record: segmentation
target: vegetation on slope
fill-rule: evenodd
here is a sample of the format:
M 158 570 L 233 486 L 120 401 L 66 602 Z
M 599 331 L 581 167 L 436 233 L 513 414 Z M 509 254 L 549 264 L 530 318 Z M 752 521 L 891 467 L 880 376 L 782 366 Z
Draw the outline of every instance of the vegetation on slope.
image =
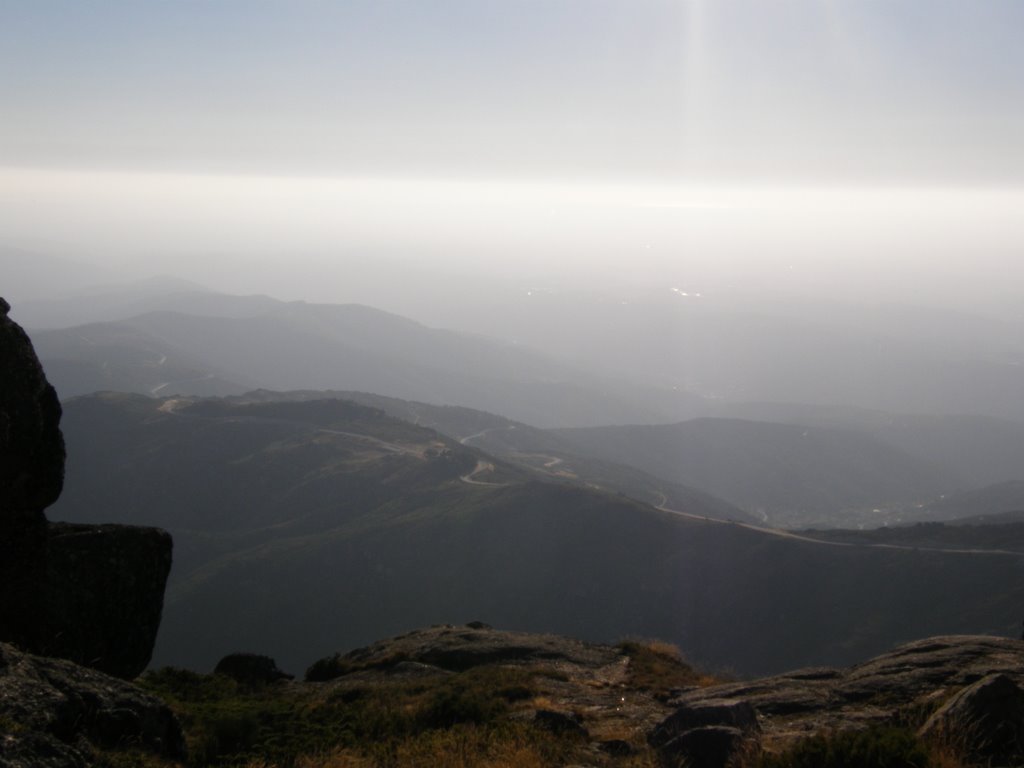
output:
M 440 626 L 408 634 L 313 664 L 305 682 L 240 682 L 220 674 L 204 675 L 170 667 L 150 672 L 139 681 L 144 688 L 168 701 L 180 718 L 187 736 L 191 768 L 389 768 L 406 765 L 521 768 L 581 764 L 628 768 L 652 768 L 658 763 L 646 742 L 645 732 L 670 710 L 646 689 L 659 669 L 669 673 L 654 686 L 701 679 L 668 645 L 630 641 L 617 648 L 585 644 L 562 637 L 501 632 L 477 623 L 467 627 Z M 431 658 L 447 666 L 423 663 Z

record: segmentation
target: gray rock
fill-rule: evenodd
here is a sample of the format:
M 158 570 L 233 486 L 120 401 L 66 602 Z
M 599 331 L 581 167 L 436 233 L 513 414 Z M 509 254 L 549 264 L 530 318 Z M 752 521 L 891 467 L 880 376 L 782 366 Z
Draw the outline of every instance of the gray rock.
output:
M 179 724 L 163 702 L 126 682 L 64 660 L 47 658 L 22 653 L 10 645 L 0 644 L 0 719 L 5 726 L 0 732 L 0 768 L 86 768 L 94 763 L 94 750 L 137 749 L 171 759 L 185 759 L 185 744 Z
M 1024 752 L 1024 690 L 1006 675 L 1001 673 L 990 675 L 960 691 L 931 716 L 919 732 L 922 737 L 950 742 L 955 746 L 965 750 L 978 762 L 986 764 L 1001 764 L 1020 759 Z
M 42 525 L 42 511 L 59 497 L 63 486 L 65 452 L 63 438 L 59 428 L 61 409 L 56 393 L 47 381 L 31 343 L 24 331 L 3 312 L 0 316 L 0 458 L 0 526 L 33 524 Z
M 1015 679 L 1022 673 L 1021 662 L 1024 658 L 1024 643 L 1006 638 L 981 636 L 939 636 L 909 643 L 850 669 L 835 685 L 833 692 L 838 699 L 847 703 L 890 698 L 897 696 L 911 699 L 941 687 L 961 687 L 969 685 L 994 672 L 1005 672 Z
M 134 677 L 148 665 L 162 611 L 164 589 L 171 562 L 172 539 L 164 531 L 120 526 L 76 526 L 48 523 L 43 510 L 58 498 L 63 486 L 65 451 L 59 424 L 61 409 L 54 389 L 49 385 L 25 331 L 6 316 L 6 310 L 0 313 L 0 550 L 0 639 L 35 653 L 62 657 L 123 677 Z
M 720 699 L 743 700 L 757 711 L 763 740 L 779 747 L 819 732 L 857 730 L 874 725 L 902 724 L 907 711 L 929 711 L 935 702 L 950 699 L 949 707 L 963 695 L 968 702 L 985 701 L 974 708 L 1013 712 L 1011 685 L 1024 686 L 1024 643 L 1015 639 L 984 636 L 942 636 L 911 642 L 847 670 L 803 670 L 757 680 L 713 686 L 681 694 L 670 702 L 680 712 L 698 711 Z M 671 732 L 665 724 L 677 715 L 673 715 L 651 733 L 663 729 L 655 741 L 664 745 L 696 720 L 682 714 Z M 947 711 L 929 727 L 929 733 L 938 733 L 940 726 L 950 733 L 954 719 L 963 724 L 968 718 L 957 709 Z M 1016 736 L 1005 726 L 983 737 L 1012 745 Z M 979 684 L 991 675 L 1003 676 L 1006 682 L 984 686 Z M 1024 716 L 1006 715 L 1024 724 Z M 1002 704 L 993 703 L 1001 690 Z
M 685 765 L 689 768 L 725 768 L 732 757 L 740 751 L 748 739 L 742 730 L 734 727 L 718 725 L 709 725 L 689 730 L 671 740 L 659 749 L 659 756 L 663 764 L 667 766 Z
M 319 664 L 335 663 L 353 668 L 392 666 L 397 659 L 422 663 L 452 671 L 461 671 L 481 665 L 495 663 L 526 663 L 542 661 L 558 662 L 562 661 L 588 667 L 597 667 L 613 663 L 619 658 L 619 653 L 613 648 L 554 635 L 511 632 L 493 629 L 484 625 L 473 628 L 444 625 L 415 631 L 323 660 Z
M 689 731 L 707 726 L 725 726 L 738 729 L 742 732 L 758 731 L 757 714 L 753 706 L 748 701 L 733 699 L 709 699 L 679 706 L 674 713 L 661 722 L 651 733 L 648 738 L 649 743 L 656 748 L 660 748 Z

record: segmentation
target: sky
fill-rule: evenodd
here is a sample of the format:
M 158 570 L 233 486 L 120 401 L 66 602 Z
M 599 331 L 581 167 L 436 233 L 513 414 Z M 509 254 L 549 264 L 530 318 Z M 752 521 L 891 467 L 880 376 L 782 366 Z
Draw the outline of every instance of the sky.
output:
M 0 241 L 143 269 L 183 264 L 195 279 L 218 253 L 222 270 L 237 275 L 239 264 L 272 278 L 275 266 L 303 260 L 342 268 L 349 257 L 416 260 L 454 270 L 507 271 L 533 281 L 559 269 L 566 280 L 599 273 L 613 282 L 626 270 L 654 275 L 675 271 L 778 272 L 798 262 L 823 269 L 855 260 L 876 267 L 898 261 L 908 270 L 930 261 L 961 276 L 978 264 L 997 275 L 1024 246 L 1020 223 L 1024 166 L 1024 4 L 1016 0 L 609 0 L 236 0 L 0 1 Z

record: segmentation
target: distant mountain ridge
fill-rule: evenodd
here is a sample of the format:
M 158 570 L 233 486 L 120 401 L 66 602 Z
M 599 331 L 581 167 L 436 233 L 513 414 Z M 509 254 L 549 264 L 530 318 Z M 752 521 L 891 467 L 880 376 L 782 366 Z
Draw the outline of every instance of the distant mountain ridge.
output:
M 422 625 L 485 617 L 504 625 L 605 641 L 638 634 L 678 642 L 698 662 L 752 672 L 859 660 L 896 642 L 943 632 L 1013 633 L 1019 619 L 1018 557 L 1002 555 L 959 555 L 927 550 L 841 546 L 700 517 L 688 518 L 564 480 L 555 483 L 430 430 L 388 417 L 380 411 L 339 401 L 237 404 L 214 400 L 191 405 L 180 400 L 111 394 L 74 399 L 65 406 L 64 431 L 70 454 L 65 492 L 53 514 L 73 520 L 104 508 L 119 521 L 167 525 L 176 538 L 176 560 L 155 655 L 156 663 L 209 668 L 222 654 L 251 645 L 295 669 L 328 652 Z
M 62 398 L 94 392 L 99 381 L 104 389 L 151 394 L 155 385 L 152 367 L 165 356 L 197 374 L 177 377 L 174 389 L 156 394 L 229 394 L 259 387 L 274 389 L 335 389 L 369 391 L 406 399 L 474 407 L 542 426 L 634 421 L 651 422 L 692 411 L 699 403 L 685 393 L 651 388 L 596 376 L 516 345 L 469 334 L 429 328 L 407 318 L 359 305 L 324 305 L 267 301 L 262 297 L 217 297 L 229 306 L 217 315 L 196 315 L 156 310 L 126 319 L 34 333 L 41 355 Z M 212 391 L 205 382 L 210 378 L 224 383 Z M 231 311 L 243 304 L 244 311 Z
M 897 506 L 911 501 L 931 499 L 950 489 L 952 483 L 944 467 L 934 466 L 868 435 L 841 429 L 727 419 L 701 419 L 668 425 L 604 427 L 552 431 L 553 436 L 570 443 L 582 454 L 633 466 L 660 477 L 716 495 L 774 524 L 792 528 L 828 518 L 844 510 Z

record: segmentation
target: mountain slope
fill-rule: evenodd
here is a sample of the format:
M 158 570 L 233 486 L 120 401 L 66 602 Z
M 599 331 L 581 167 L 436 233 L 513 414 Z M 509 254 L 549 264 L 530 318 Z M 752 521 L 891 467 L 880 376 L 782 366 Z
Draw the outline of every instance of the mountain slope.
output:
M 931 465 L 868 435 L 850 430 L 727 419 L 699 419 L 672 425 L 607 427 L 552 431 L 553 435 L 584 455 L 634 466 L 656 476 L 699 489 L 725 499 L 775 525 L 797 527 L 814 524 L 829 525 L 838 512 L 896 506 L 933 498 L 953 486 L 945 469 Z
M 221 367 L 196 358 L 178 346 L 158 336 L 140 330 L 126 323 L 96 323 L 69 330 L 40 330 L 33 333 L 34 345 L 44 363 L 47 375 L 63 399 L 99 391 L 133 392 L 155 396 L 168 396 L 176 394 L 211 395 L 237 394 L 251 387 L 243 379 L 232 380 L 234 374 L 224 372 Z
M 623 494 L 644 504 L 667 506 L 679 510 L 695 510 L 695 514 L 723 520 L 755 522 L 755 518 L 735 506 L 704 492 L 659 478 L 632 467 L 583 456 L 573 444 L 543 430 L 493 414 L 459 406 L 439 406 L 362 392 L 314 391 L 277 392 L 260 390 L 229 399 L 237 404 L 283 401 L 309 401 L 328 397 L 344 399 L 384 411 L 389 415 L 419 426 L 429 427 L 463 444 L 477 448 L 527 470 L 543 479 L 580 484 L 593 489 Z
M 155 662 L 207 668 L 224 653 L 247 647 L 270 653 L 287 667 L 299 668 L 325 653 L 424 624 L 482 619 L 526 630 L 555 631 L 601 641 L 635 635 L 664 637 L 685 647 L 696 661 L 751 672 L 856 660 L 904 639 L 942 632 L 1013 632 L 1024 592 L 1018 581 L 1019 556 L 971 555 L 829 544 L 712 520 L 695 520 L 565 482 L 552 483 L 437 434 L 354 404 L 332 401 L 235 405 L 218 401 L 197 403 L 110 395 L 69 401 L 63 425 L 69 456 L 66 490 L 52 514 L 72 520 L 105 512 L 116 520 L 162 524 L 175 535 L 176 556 Z
M 142 346 L 157 357 L 182 358 L 208 376 L 273 389 L 337 389 L 370 391 L 405 399 L 475 407 L 541 426 L 566 426 L 628 421 L 657 422 L 691 412 L 697 401 L 684 393 L 633 385 L 595 376 L 516 345 L 467 334 L 429 328 L 411 320 L 364 306 L 273 302 L 250 315 L 231 313 L 240 297 L 225 297 L 226 307 L 216 316 L 189 315 L 178 312 L 153 312 L 119 321 L 38 333 L 41 357 L 47 369 L 55 369 L 54 382 L 63 397 L 88 393 L 95 382 L 106 376 L 108 389 L 149 394 L 149 360 L 140 361 L 111 373 L 111 361 L 129 357 Z M 178 391 L 208 395 L 209 389 L 191 390 L 183 381 Z M 97 335 L 109 341 L 101 348 L 89 340 Z
M 714 416 L 785 424 L 846 429 L 866 434 L 926 462 L 946 468 L 957 487 L 967 489 L 1024 479 L 1024 422 L 967 414 L 891 413 L 852 408 L 822 407 L 792 403 L 719 403 L 714 406 Z

